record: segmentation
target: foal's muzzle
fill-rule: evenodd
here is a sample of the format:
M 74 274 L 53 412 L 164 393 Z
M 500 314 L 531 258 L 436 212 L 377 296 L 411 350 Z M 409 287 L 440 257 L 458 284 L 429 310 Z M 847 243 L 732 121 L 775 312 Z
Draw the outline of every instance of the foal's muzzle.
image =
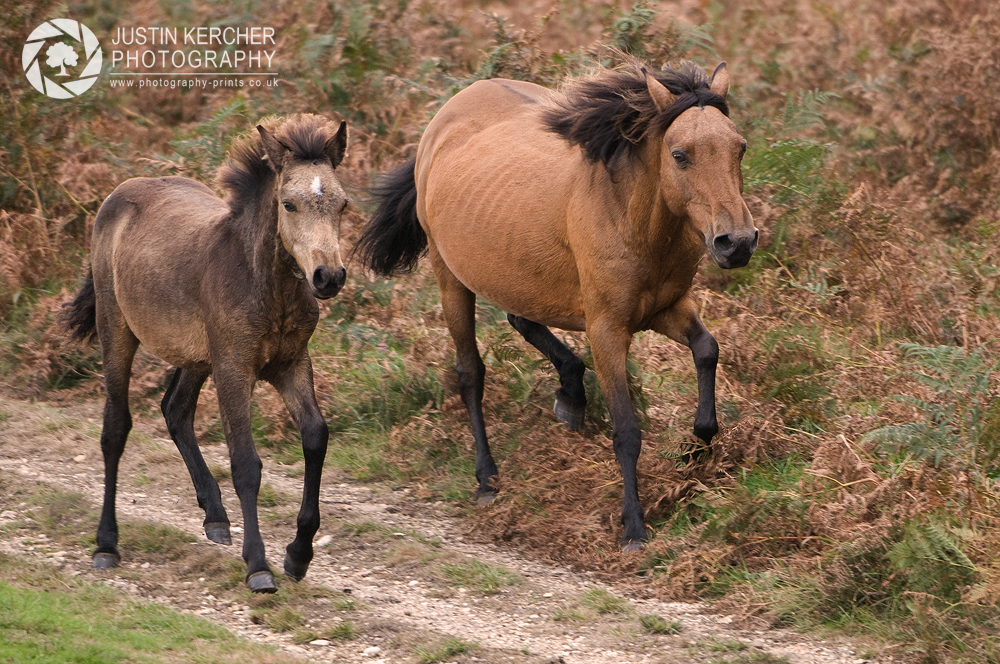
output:
M 346 269 L 342 266 L 332 272 L 325 266 L 320 266 L 314 272 L 312 278 L 312 283 L 314 294 L 317 298 L 326 299 L 333 297 L 339 292 L 346 282 Z
M 716 235 L 709 246 L 709 251 L 719 267 L 726 269 L 738 268 L 747 265 L 757 247 L 759 234 L 758 229 L 742 229 L 731 233 Z

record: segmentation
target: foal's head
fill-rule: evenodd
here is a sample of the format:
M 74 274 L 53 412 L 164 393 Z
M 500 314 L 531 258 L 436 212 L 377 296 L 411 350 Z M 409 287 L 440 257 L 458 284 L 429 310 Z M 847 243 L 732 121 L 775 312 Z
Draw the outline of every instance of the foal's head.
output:
M 748 145 L 727 115 L 725 100 L 730 84 L 729 75 L 724 62 L 716 70 L 709 85 L 700 69 L 689 68 L 675 73 L 668 85 L 682 78 L 678 95 L 644 69 L 647 89 L 659 113 L 669 119 L 660 147 L 660 190 L 667 207 L 676 215 L 688 218 L 693 226 L 702 236 L 709 252 L 721 268 L 734 268 L 746 265 L 757 247 L 758 231 L 754 226 L 752 217 L 742 197 L 743 181 L 740 163 Z
M 338 130 L 325 119 L 315 115 L 297 115 L 286 120 L 271 131 L 262 125 L 257 126 L 267 162 L 276 175 L 273 204 L 277 206 L 278 232 L 283 246 L 294 259 L 316 297 L 326 299 L 337 294 L 346 281 L 346 270 L 343 264 L 339 243 L 341 217 L 349 201 L 335 173 L 335 169 L 345 157 L 348 136 L 346 122 L 341 122 Z

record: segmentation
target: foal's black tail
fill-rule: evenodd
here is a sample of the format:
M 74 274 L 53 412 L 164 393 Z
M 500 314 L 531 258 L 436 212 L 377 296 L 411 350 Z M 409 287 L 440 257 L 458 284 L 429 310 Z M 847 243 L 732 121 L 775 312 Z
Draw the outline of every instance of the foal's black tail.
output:
M 370 191 L 379 204 L 362 231 L 361 235 L 353 250 L 360 258 L 364 266 L 382 276 L 411 271 L 427 250 L 427 237 L 420 225 L 416 210 L 417 193 L 415 179 L 415 157 L 384 176 Z
M 94 286 L 93 273 L 91 268 L 88 272 L 85 282 L 74 300 L 62 305 L 64 310 L 63 319 L 67 328 L 71 333 L 71 339 L 86 342 L 92 341 L 97 337 L 96 320 L 96 296 Z

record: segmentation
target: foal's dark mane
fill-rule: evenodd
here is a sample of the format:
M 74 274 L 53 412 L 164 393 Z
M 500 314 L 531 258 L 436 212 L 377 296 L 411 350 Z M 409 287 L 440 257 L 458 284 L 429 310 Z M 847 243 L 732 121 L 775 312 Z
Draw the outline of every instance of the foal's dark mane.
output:
M 217 184 L 228 193 L 227 201 L 233 213 L 237 217 L 265 197 L 273 196 L 275 174 L 267 161 L 266 154 L 258 131 L 254 129 L 234 140 L 227 155 L 227 160 L 218 170 L 216 177 Z M 326 142 L 337 133 L 339 126 L 326 118 L 312 114 L 296 114 L 288 117 L 271 117 L 261 120 L 260 124 L 273 134 L 281 144 L 291 152 L 297 160 L 310 161 L 318 159 L 328 160 L 325 150 Z
M 636 157 L 645 137 L 664 133 L 679 115 L 690 108 L 712 106 L 729 116 L 726 99 L 710 90 L 709 81 L 703 69 L 691 62 L 685 60 L 675 67 L 671 66 L 660 72 L 651 72 L 677 99 L 663 113 L 658 110 L 649 92 L 645 78 L 638 65 L 634 65 L 632 71 L 606 70 L 594 77 L 575 82 L 566 90 L 565 97 L 543 113 L 543 122 L 546 129 L 581 147 L 587 159 L 593 163 L 601 162 L 612 173 L 622 157 L 628 163 Z

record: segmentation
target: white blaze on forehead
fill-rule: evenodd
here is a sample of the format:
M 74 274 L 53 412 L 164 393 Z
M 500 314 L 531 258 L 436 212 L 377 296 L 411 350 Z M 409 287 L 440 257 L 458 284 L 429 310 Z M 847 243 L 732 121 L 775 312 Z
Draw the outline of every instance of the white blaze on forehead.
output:
M 318 197 L 322 197 L 323 193 L 321 180 L 319 176 L 316 176 L 313 181 L 311 185 L 311 191 Z

